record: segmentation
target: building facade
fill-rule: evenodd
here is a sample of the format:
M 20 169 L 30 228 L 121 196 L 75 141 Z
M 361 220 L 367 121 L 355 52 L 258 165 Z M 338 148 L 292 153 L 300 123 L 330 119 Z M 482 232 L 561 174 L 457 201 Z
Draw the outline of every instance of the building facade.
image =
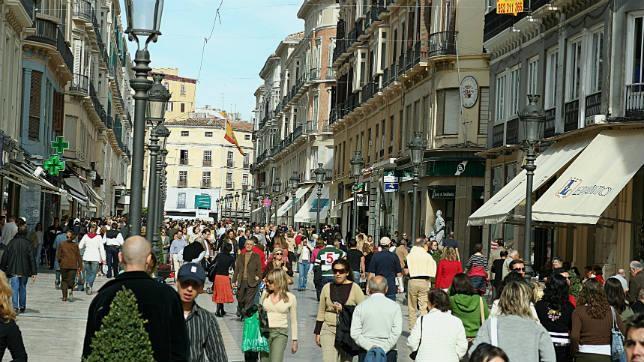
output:
M 315 182 L 314 170 L 321 165 L 327 174 L 324 184 L 322 213 L 325 220 L 328 211 L 330 171 L 333 165 L 333 139 L 330 124 L 331 97 L 335 79 L 332 63 L 336 32 L 336 24 L 340 6 L 334 1 L 310 1 L 306 0 L 296 15 L 305 22 L 304 32 L 289 35 L 279 44 L 276 50 L 267 60 L 260 73 L 263 83 L 256 91 L 255 134 L 257 157 L 254 162 L 253 173 L 257 185 L 263 185 L 267 196 L 281 206 L 283 201 L 292 198 L 294 190 L 287 186 L 291 178 L 296 177 L 299 181 L 299 190 L 295 207 L 289 202 L 286 207 L 270 211 L 271 219 L 287 224 L 295 216 L 295 223 L 315 223 L 315 215 L 308 210 L 299 211 L 308 204 L 313 195 L 307 196 L 307 192 Z M 278 179 L 283 187 L 277 194 L 271 190 Z
M 358 230 L 375 236 L 392 235 L 396 232 L 412 234 L 412 208 L 414 197 L 418 203 L 416 236 L 434 231 L 436 212 L 440 209 L 447 226 L 464 245 L 464 255 L 468 255 L 471 245 L 481 240 L 480 231 L 467 227 L 467 216 L 475 209 L 483 192 L 484 161 L 475 154 L 484 149 L 486 139 L 489 89 L 488 74 L 488 58 L 482 49 L 482 38 L 484 5 L 457 6 L 453 1 L 434 1 L 429 5 L 403 1 L 382 1 L 370 5 L 360 1 L 342 1 L 333 63 L 337 79 L 333 102 L 331 124 L 334 140 L 334 164 L 331 197 L 334 204 L 333 221 L 342 225 L 344 233 L 357 230 L 352 223 L 354 189 L 357 196 Z M 417 131 L 426 142 L 423 161 L 420 167 L 418 193 L 414 196 L 412 185 L 413 167 L 410 162 L 408 143 Z M 351 173 L 351 160 L 356 152 L 360 153 L 365 165 L 357 180 Z
M 250 163 L 254 156 L 252 137 L 252 124 L 247 122 L 231 121 L 237 140 L 244 155 L 235 146 L 224 139 L 226 118 L 220 117 L 192 118 L 173 120 L 167 120 L 165 124 L 170 131 L 166 146 L 168 153 L 166 158 L 167 168 L 167 198 L 164 207 L 168 218 L 196 218 L 198 210 L 206 210 L 207 216 L 217 219 L 219 217 L 249 219 L 251 206 L 248 196 L 253 183 L 250 171 Z M 222 197 L 238 195 L 237 202 L 223 204 Z
M 188 118 L 190 114 L 195 112 L 196 102 L 196 86 L 197 80 L 181 76 L 180 77 L 178 68 L 157 68 L 153 70 L 153 73 L 165 74 L 163 83 L 170 92 L 172 96 L 168 104 L 166 112 L 166 119 L 183 119 Z
M 497 14 L 493 4 L 487 8 L 485 18 L 485 47 L 490 55 L 490 96 L 491 120 L 488 131 L 488 150 L 483 154 L 486 158 L 485 205 L 470 217 L 470 225 L 485 225 L 486 240 L 501 238 L 523 251 L 525 241 L 523 223 L 525 212 L 524 196 L 512 198 L 511 188 L 525 191 L 525 175 L 520 171 L 525 155 L 522 145 L 525 135 L 517 114 L 528 103 L 527 94 L 540 95 L 539 106 L 544 109 L 545 120 L 533 191 L 533 219 L 536 224 L 530 258 L 538 271 L 553 256 L 559 256 L 579 267 L 595 264 L 605 265 L 605 273 L 627 267 L 630 260 L 644 251 L 644 174 L 640 152 L 629 152 L 628 143 L 639 144 L 644 140 L 644 104 L 642 96 L 642 43 L 644 7 L 640 1 L 609 1 L 557 0 L 553 1 L 533 1 L 530 8 L 517 16 Z M 602 180 L 600 176 L 609 174 L 619 181 Z M 574 212 L 568 209 L 576 205 L 583 208 Z M 489 211 L 493 203 L 497 211 Z M 610 140 L 619 146 L 611 147 Z

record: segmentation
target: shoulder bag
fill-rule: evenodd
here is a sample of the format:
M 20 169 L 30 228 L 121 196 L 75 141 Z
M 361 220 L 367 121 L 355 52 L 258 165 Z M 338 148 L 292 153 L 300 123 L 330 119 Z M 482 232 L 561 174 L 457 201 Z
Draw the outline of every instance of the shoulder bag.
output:
M 422 339 L 423 333 L 422 334 L 423 320 L 424 316 L 421 316 L 420 323 L 421 330 L 420 331 L 421 335 L 419 340 L 419 344 L 415 351 L 411 352 L 409 356 L 411 360 L 416 360 L 416 359 L 418 352 L 419 349 L 422 343 Z
M 616 314 L 614 309 L 611 305 L 612 324 L 611 331 L 611 362 L 626 362 L 626 356 L 624 348 L 624 337 L 617 325 L 616 320 Z

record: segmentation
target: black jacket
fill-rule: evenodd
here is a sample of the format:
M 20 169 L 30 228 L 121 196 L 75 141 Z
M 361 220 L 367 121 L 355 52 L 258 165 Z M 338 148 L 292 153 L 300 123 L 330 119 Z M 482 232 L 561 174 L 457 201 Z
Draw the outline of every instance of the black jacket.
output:
M 189 345 L 187 332 L 180 299 L 177 293 L 169 286 L 156 282 L 145 273 L 145 272 L 123 272 L 114 279 L 108 282 L 101 288 L 89 307 L 83 351 L 83 358 L 89 357 L 91 350 L 91 342 L 94 335 L 100 328 L 104 317 L 108 314 L 111 303 L 118 291 L 125 287 L 131 290 L 136 297 L 138 306 L 143 318 L 148 321 L 145 326 L 150 338 L 155 361 L 188 361 L 188 353 Z
M 26 238 L 26 234 L 22 234 L 18 233 L 12 240 L 3 254 L 0 263 L 0 268 L 10 277 L 16 275 L 27 277 L 38 274 L 31 241 Z
M 11 354 L 11 360 L 15 362 L 25 362 L 28 360 L 27 355 L 20 330 L 15 321 L 12 320 L 7 322 L 0 319 L 0 360 L 2 359 L 7 348 L 8 348 Z

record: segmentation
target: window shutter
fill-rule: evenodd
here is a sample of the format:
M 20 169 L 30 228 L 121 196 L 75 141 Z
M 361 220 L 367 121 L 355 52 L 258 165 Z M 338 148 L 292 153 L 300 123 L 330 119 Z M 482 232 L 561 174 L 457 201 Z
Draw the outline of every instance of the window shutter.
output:
M 64 93 L 58 92 L 54 92 L 53 107 L 53 114 L 52 125 L 55 135 L 62 136 L 63 134 L 64 110 Z
M 29 109 L 28 136 L 29 140 L 39 140 L 40 124 L 41 96 L 42 72 L 32 71 L 31 76 L 30 98 Z

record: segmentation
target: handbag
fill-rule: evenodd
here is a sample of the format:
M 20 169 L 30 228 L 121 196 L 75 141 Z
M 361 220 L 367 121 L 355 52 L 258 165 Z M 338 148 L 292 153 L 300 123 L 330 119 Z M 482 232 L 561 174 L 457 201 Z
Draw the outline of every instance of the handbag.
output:
M 252 315 L 244 319 L 243 329 L 242 334 L 242 344 L 241 348 L 243 352 L 269 352 L 269 347 L 267 338 L 262 335 L 260 331 L 260 325 L 258 315 L 258 313 L 253 313 Z
M 416 360 L 416 359 L 418 352 L 419 349 L 422 343 L 422 336 L 423 320 L 424 316 L 421 316 L 420 322 L 420 326 L 421 330 L 420 329 L 421 334 L 418 347 L 417 347 L 415 351 L 411 352 L 409 356 L 411 360 Z
M 262 303 L 266 297 L 266 295 L 262 295 L 262 296 L 259 303 L 257 307 L 258 316 L 260 324 L 260 330 L 262 335 L 266 337 L 268 337 L 269 333 L 269 325 L 267 313 Z
M 613 307 L 611 307 L 612 320 L 611 335 L 611 362 L 626 362 L 626 356 L 624 348 L 624 337 L 617 325 L 616 320 L 616 315 L 615 311 Z
M 356 306 L 345 305 L 337 316 L 336 333 L 334 345 L 338 350 L 342 350 L 350 356 L 355 356 L 365 351 L 351 338 L 350 333 L 353 312 L 354 312 Z

